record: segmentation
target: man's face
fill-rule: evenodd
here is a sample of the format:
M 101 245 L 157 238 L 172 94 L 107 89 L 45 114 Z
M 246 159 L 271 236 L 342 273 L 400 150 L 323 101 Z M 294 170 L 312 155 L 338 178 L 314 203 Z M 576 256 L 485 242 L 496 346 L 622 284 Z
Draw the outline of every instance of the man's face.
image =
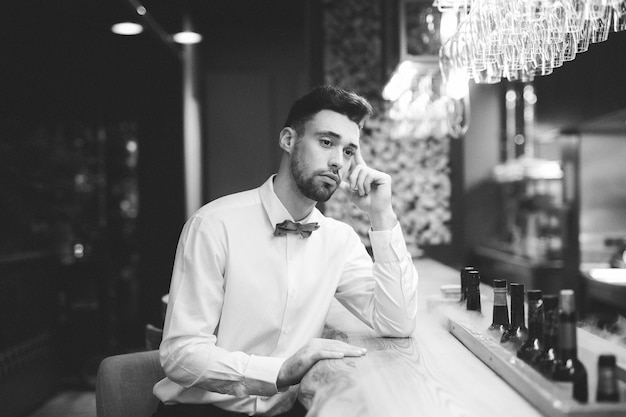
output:
M 309 199 L 320 202 L 325 202 L 332 196 L 349 170 L 359 145 L 360 128 L 357 124 L 341 114 L 328 110 L 322 110 L 305 124 L 304 131 L 295 142 L 292 154 L 290 167 L 292 175 L 300 192 Z

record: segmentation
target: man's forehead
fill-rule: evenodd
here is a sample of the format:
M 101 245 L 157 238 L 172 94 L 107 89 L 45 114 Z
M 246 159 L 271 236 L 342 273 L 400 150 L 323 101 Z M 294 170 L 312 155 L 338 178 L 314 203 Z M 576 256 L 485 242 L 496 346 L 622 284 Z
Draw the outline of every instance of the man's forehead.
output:
M 343 137 L 346 136 L 356 138 L 360 136 L 361 125 L 349 119 L 346 115 L 330 110 L 322 110 L 316 114 L 306 123 L 315 130 L 325 130 L 332 131 Z

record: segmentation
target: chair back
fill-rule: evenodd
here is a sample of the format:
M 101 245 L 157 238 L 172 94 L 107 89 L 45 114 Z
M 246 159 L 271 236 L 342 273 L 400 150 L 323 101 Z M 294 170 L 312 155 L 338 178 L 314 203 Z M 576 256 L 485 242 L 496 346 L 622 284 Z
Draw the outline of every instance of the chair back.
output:
M 159 402 L 152 392 L 153 386 L 165 376 L 161 367 L 158 350 L 138 352 L 107 357 L 100 363 L 96 381 L 96 401 L 97 417 L 149 417 L 155 412 Z

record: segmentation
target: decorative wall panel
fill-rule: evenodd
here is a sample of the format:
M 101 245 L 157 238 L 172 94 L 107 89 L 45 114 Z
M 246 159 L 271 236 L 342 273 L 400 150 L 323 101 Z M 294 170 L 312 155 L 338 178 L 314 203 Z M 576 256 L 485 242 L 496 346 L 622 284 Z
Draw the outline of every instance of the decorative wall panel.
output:
M 381 93 L 385 82 L 382 69 L 382 47 L 381 0 L 338 0 L 323 2 L 324 60 L 324 82 L 355 91 L 371 101 L 375 109 L 375 116 L 366 124 L 361 140 L 362 156 L 372 167 L 389 173 L 394 179 L 394 206 L 402 226 L 410 252 L 416 257 L 422 254 L 421 246 L 446 244 L 451 242 L 450 222 L 451 218 L 450 202 L 451 190 L 449 156 L 450 138 L 434 123 L 431 129 L 413 129 L 410 134 L 397 135 L 399 121 L 389 118 L 388 104 L 382 100 Z M 351 224 L 360 235 L 365 243 L 369 244 L 367 233 L 369 222 L 366 215 L 350 205 L 345 194 L 338 192 L 325 206 L 326 214 Z M 415 119 L 416 125 L 424 126 L 423 120 Z M 423 113 L 417 117 L 428 117 Z

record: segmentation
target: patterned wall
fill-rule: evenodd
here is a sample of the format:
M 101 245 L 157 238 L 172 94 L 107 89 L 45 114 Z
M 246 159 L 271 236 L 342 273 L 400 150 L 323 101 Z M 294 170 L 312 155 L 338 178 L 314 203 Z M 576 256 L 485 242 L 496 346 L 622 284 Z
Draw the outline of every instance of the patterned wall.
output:
M 445 108 L 430 117 L 423 112 L 414 121 L 414 129 L 400 129 L 398 120 L 389 118 L 389 105 L 380 96 L 386 80 L 382 80 L 382 39 L 381 0 L 328 0 L 323 3 L 324 53 L 324 70 L 325 82 L 358 92 L 371 101 L 375 109 L 375 116 L 366 124 L 361 141 L 363 157 L 374 168 L 385 171 L 391 175 L 394 181 L 394 206 L 402 226 L 410 252 L 416 257 L 422 255 L 421 246 L 446 244 L 451 242 L 450 222 L 451 218 L 450 205 L 451 188 L 449 158 L 450 139 L 437 121 L 445 120 Z M 351 224 L 368 245 L 367 231 L 369 227 L 367 216 L 351 205 L 344 194 L 339 192 L 325 206 L 326 214 Z

